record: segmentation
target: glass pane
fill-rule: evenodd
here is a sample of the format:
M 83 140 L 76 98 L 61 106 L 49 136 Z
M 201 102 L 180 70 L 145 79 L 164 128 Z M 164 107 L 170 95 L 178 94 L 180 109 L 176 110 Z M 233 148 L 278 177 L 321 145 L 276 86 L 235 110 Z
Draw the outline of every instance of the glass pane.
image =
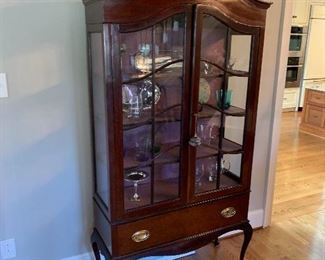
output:
M 96 192 L 104 202 L 107 206 L 108 204 L 109 194 L 108 190 L 109 186 L 108 181 L 108 162 L 107 158 L 108 152 L 108 147 L 106 142 L 107 138 L 107 121 L 107 116 L 105 102 L 105 90 L 104 79 L 103 56 L 102 33 L 92 33 L 90 36 L 91 53 L 92 83 L 92 88 L 94 128 L 95 144 L 94 142 L 95 150 L 95 156 L 96 178 Z
M 200 75 L 198 105 L 198 112 L 196 128 L 196 133 L 201 144 L 196 148 L 195 185 L 195 193 L 201 193 L 233 187 L 240 184 L 241 164 L 241 157 L 243 141 L 246 110 L 246 101 L 250 69 L 252 35 L 242 35 L 221 23 L 215 17 L 208 15 L 203 16 L 200 61 Z
M 251 43 L 252 39 L 251 35 L 242 35 L 235 33 L 237 32 L 232 31 L 231 34 L 230 57 L 228 63 L 228 68 L 233 70 L 236 71 L 241 71 L 248 72 L 249 70 L 250 65 L 251 47 Z
M 225 67 L 226 49 L 226 45 L 228 28 L 222 23 L 216 19 L 212 16 L 208 15 L 204 15 L 203 20 L 201 46 L 201 60 L 208 60 L 212 61 L 220 66 L 224 68 Z
M 242 155 L 240 154 L 226 154 L 222 157 L 220 165 L 220 189 L 230 188 L 236 186 L 240 184 L 241 170 L 241 163 Z
M 122 86 L 123 118 L 125 193 L 125 208 L 130 209 L 153 204 L 163 201 L 179 198 L 180 168 L 180 152 L 182 116 L 183 77 L 185 20 L 185 15 L 177 15 L 144 30 L 130 33 L 121 33 L 121 69 L 123 81 Z M 135 175 L 139 180 L 134 180 Z

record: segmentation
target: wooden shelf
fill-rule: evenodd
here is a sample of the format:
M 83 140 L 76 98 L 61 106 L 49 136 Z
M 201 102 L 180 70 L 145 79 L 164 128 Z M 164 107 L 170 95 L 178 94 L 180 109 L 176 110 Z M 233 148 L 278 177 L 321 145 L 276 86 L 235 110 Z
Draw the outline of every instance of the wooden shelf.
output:
M 140 71 L 133 73 L 124 74 L 122 84 L 133 84 L 141 81 L 147 79 L 151 78 L 155 74 L 155 78 L 159 80 L 160 78 L 173 77 L 179 77 L 181 78 L 183 74 L 183 66 L 179 67 L 176 67 L 175 64 L 184 62 L 183 61 L 183 59 L 178 59 L 166 63 L 155 69 L 154 73 L 153 72 L 143 73 Z
M 124 170 L 129 171 L 135 169 L 143 168 L 151 166 L 152 163 L 156 164 L 167 164 L 178 163 L 180 158 L 180 143 L 170 143 L 161 145 L 161 149 L 159 153 L 152 159 L 148 159 L 148 161 L 141 162 L 136 159 L 136 152 L 135 148 L 129 149 L 128 150 L 124 157 Z M 217 143 L 213 145 L 207 144 L 203 144 L 197 147 L 197 151 L 196 156 L 197 159 L 202 159 L 218 155 L 220 152 L 223 154 L 237 154 L 242 152 L 242 146 L 225 138 L 224 138 L 222 142 L 222 149 L 219 151 Z
M 124 167 L 125 171 L 129 171 L 133 169 L 136 169 L 148 167 L 154 162 L 156 164 L 168 164 L 175 163 L 179 162 L 180 156 L 180 144 L 178 143 L 168 143 L 170 144 L 165 144 L 161 145 L 160 149 L 161 149 L 159 153 L 152 159 L 150 159 L 147 161 L 141 162 L 137 160 L 136 159 L 136 152 L 135 148 L 133 149 L 129 149 L 127 153 L 124 157 Z
M 128 130 L 132 129 L 146 125 L 149 125 L 153 123 L 152 117 L 152 113 L 151 109 L 146 109 L 148 110 L 144 110 L 139 118 L 128 118 L 126 112 L 123 112 L 123 130 Z M 181 121 L 181 106 L 182 105 L 178 104 L 167 108 L 163 110 L 157 111 L 154 119 L 156 123 L 178 122 Z
M 199 118 L 202 117 L 210 117 L 215 116 L 216 111 L 218 111 L 225 114 L 225 115 L 230 116 L 242 117 L 246 115 L 246 113 L 245 109 L 239 108 L 240 107 L 230 106 L 229 108 L 225 109 L 218 108 L 217 106 L 213 106 L 209 104 L 202 104 L 202 109 L 199 114 Z

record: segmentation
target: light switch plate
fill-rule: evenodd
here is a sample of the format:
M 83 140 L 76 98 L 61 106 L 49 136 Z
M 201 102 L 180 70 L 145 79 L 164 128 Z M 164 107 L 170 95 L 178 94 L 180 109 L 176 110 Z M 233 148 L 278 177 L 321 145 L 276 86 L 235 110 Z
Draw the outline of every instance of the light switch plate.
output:
M 0 98 L 7 98 L 8 96 L 7 80 L 6 75 L 5 73 L 0 73 Z
M 9 240 L 0 241 L 0 248 L 1 258 L 2 260 L 14 258 L 16 257 L 16 252 L 15 239 L 7 239 Z

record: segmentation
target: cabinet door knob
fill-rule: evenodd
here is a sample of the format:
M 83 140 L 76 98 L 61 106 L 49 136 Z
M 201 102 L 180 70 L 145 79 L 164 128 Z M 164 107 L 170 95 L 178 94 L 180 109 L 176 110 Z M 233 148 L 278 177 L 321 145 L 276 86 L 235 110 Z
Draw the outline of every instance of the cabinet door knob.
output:
M 200 137 L 196 136 L 192 137 L 189 141 L 189 145 L 194 146 L 192 147 L 197 147 L 201 145 L 202 144 L 201 139 Z
M 226 208 L 221 211 L 221 215 L 225 218 L 230 218 L 236 215 L 237 212 L 236 211 L 234 207 L 228 207 Z
M 131 236 L 133 237 L 131 237 L 134 242 L 139 243 L 147 240 L 150 236 L 150 232 L 147 230 L 141 230 L 136 232 Z

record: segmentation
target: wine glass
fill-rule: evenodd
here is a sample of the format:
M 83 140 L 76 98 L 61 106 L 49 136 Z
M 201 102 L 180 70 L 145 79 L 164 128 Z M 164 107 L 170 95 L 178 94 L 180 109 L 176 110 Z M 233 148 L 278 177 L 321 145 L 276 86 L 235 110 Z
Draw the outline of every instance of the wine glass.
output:
M 201 180 L 204 174 L 205 168 L 203 163 L 201 162 L 197 162 L 196 166 L 195 177 L 195 182 L 196 186 L 199 186 L 199 188 L 202 184 Z
M 214 182 L 216 180 L 217 172 L 217 165 L 218 165 L 215 158 L 210 158 L 209 161 L 208 168 L 207 166 L 208 174 L 209 174 L 208 177 L 208 181 L 210 182 Z
M 128 181 L 133 182 L 134 188 L 134 192 L 133 196 L 130 199 L 130 201 L 138 202 L 141 200 L 138 191 L 138 183 L 144 180 L 148 177 L 148 174 L 146 172 L 142 171 L 134 171 L 127 173 L 125 176 L 125 180 Z

